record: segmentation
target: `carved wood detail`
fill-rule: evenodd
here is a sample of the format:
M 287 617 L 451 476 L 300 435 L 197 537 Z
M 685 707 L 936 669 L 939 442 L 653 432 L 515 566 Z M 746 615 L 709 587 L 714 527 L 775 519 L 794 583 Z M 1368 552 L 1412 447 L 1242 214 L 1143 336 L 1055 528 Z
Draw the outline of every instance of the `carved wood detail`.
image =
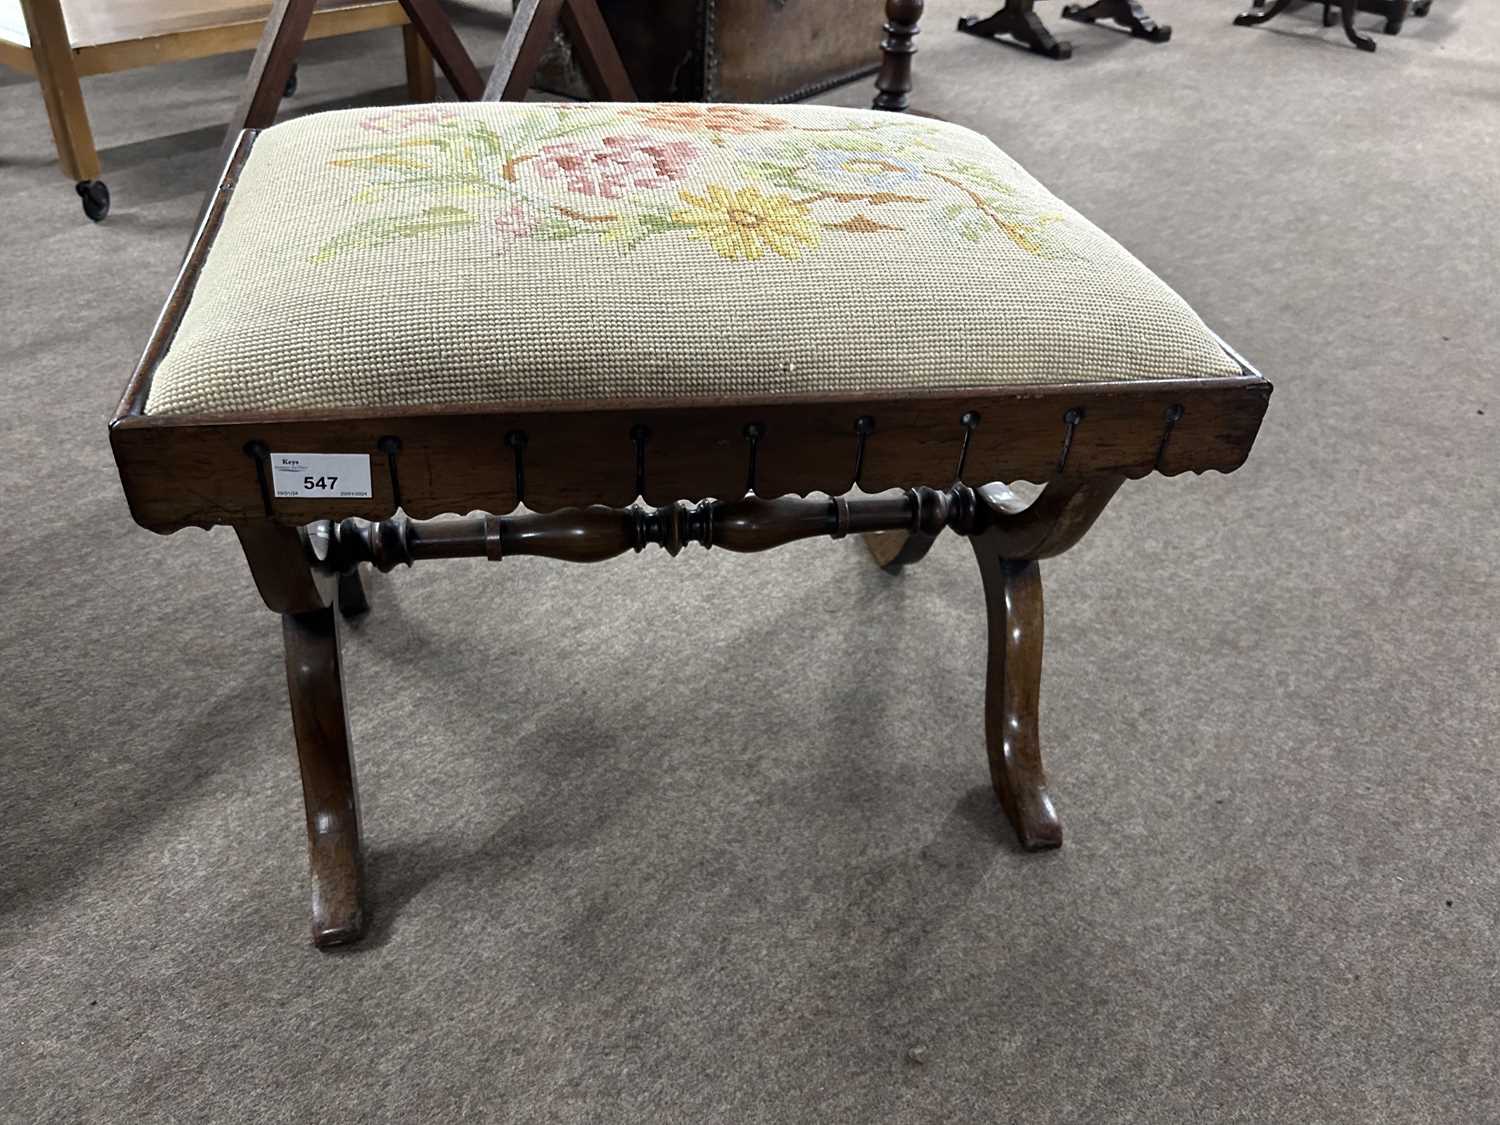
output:
M 876 81 L 878 93 L 873 104 L 874 109 L 898 112 L 907 111 L 913 83 L 912 74 L 914 54 L 918 51 L 914 41 L 919 32 L 926 0 L 886 0 L 885 36 L 881 44 L 883 62 Z

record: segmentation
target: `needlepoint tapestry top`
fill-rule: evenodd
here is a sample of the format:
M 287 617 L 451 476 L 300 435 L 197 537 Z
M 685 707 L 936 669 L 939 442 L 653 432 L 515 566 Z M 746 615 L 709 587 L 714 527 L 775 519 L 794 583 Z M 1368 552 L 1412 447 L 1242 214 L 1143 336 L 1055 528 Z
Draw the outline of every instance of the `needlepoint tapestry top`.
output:
M 317 114 L 272 127 L 255 140 L 178 333 L 153 382 L 148 413 L 236 413 L 266 410 L 533 400 L 789 394 L 1234 376 L 1241 372 L 1184 302 L 1144 266 L 979 135 L 955 125 L 907 116 L 813 106 L 495 103 L 447 104 Z

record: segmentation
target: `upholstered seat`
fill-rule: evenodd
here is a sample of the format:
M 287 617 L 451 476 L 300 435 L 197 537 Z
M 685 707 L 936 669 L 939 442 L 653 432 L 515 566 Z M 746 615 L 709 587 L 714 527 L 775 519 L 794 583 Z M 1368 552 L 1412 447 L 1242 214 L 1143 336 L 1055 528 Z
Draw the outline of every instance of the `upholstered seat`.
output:
M 264 130 L 244 163 L 179 327 L 154 374 L 144 413 L 245 416 L 279 411 L 545 401 L 663 401 L 709 396 L 763 401 L 784 396 L 1235 377 L 1243 370 L 1180 298 L 1125 250 L 1049 192 L 984 137 L 951 123 L 828 107 L 496 103 L 324 112 Z

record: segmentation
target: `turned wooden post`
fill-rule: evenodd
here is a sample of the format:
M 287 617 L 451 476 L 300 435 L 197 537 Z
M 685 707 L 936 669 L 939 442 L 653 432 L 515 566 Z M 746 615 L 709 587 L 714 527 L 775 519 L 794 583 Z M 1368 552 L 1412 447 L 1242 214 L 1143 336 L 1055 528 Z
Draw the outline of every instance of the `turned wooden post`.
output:
M 904 112 L 909 106 L 909 95 L 913 87 L 912 73 L 913 57 L 917 50 L 914 42 L 925 7 L 924 0 L 886 0 L 885 36 L 882 42 L 883 62 L 875 84 L 879 92 L 874 102 L 874 109 L 898 112 Z

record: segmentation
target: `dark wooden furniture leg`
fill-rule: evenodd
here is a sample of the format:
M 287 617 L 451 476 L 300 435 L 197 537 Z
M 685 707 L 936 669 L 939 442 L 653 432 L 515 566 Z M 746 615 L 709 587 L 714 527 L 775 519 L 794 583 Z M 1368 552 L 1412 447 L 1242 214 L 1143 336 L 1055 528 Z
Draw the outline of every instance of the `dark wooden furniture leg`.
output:
M 364 933 L 359 807 L 342 681 L 337 616 L 332 606 L 307 613 L 282 615 L 288 688 L 305 801 L 312 889 L 312 936 L 315 946 L 324 947 L 357 941 Z
M 1387 20 L 1385 31 L 1389 34 L 1398 34 L 1405 17 L 1410 0 L 1319 0 L 1323 3 L 1322 22 L 1325 27 L 1332 27 L 1334 20 L 1332 5 L 1338 1 L 1344 30 L 1347 37 L 1360 50 L 1372 52 L 1378 48 L 1373 39 L 1358 32 L 1354 25 L 1354 15 L 1360 10 L 1384 15 Z M 1276 0 L 1269 8 L 1264 6 L 1264 0 L 1254 0 L 1254 7 L 1235 17 L 1234 24 L 1241 26 L 1252 26 L 1267 22 L 1284 11 L 1295 0 Z
M 1086 6 L 1079 4 L 1065 4 L 1061 13 L 1063 17 L 1081 22 L 1092 23 L 1102 19 L 1108 19 L 1129 30 L 1132 36 L 1159 43 L 1167 42 L 1171 37 L 1171 26 L 1158 24 L 1144 10 L 1139 0 L 1098 0 Z
M 897 112 L 904 112 L 909 107 L 909 96 L 913 86 L 912 72 L 914 55 L 917 50 L 914 40 L 920 32 L 920 23 L 925 7 L 925 0 L 886 0 L 886 18 L 882 43 L 882 65 L 876 80 L 878 93 L 873 104 L 873 109 Z
M 973 545 L 982 577 L 988 622 L 988 648 L 985 695 L 985 734 L 992 784 L 1001 806 L 1026 851 L 1061 847 L 1063 830 L 1048 790 L 1039 744 L 1039 705 L 1043 650 L 1044 605 L 1039 564 L 1034 560 L 1012 560 L 1001 557 L 976 538 Z
M 357 941 L 364 932 L 363 886 L 358 799 L 342 679 L 337 614 L 331 600 L 336 582 L 331 575 L 314 572 L 306 533 L 270 524 L 237 527 L 252 573 L 266 605 L 282 615 L 287 683 L 304 794 L 312 892 L 312 939 L 316 946 L 325 947 Z
M 1262 7 L 1258 0 L 1252 9 L 1243 12 L 1236 16 L 1233 22 L 1238 26 L 1253 26 L 1264 23 L 1275 17 L 1285 10 L 1294 0 L 1277 0 L 1268 8 Z
M 891 574 L 899 574 L 906 566 L 921 561 L 927 554 L 936 540 L 937 536 L 919 531 L 894 531 L 866 534 L 863 539 L 873 558 L 882 569 Z
M 983 580 L 989 637 L 985 703 L 986 742 L 992 781 L 1000 804 L 1025 850 L 1060 847 L 1063 832 L 1049 793 L 1039 747 L 1039 699 L 1043 646 L 1043 599 L 1039 560 L 1065 552 L 1082 538 L 1124 481 L 1123 475 L 1054 479 L 1030 505 L 1002 484 L 989 484 L 975 492 L 955 491 L 943 519 L 933 514 L 930 499 L 918 493 L 910 529 L 864 535 L 871 554 L 891 574 L 924 556 L 944 524 L 967 530 Z M 964 497 L 973 497 L 974 511 L 964 513 Z
M 961 17 L 958 22 L 958 31 L 986 38 L 999 38 L 1009 35 L 1033 51 L 1054 59 L 1067 59 L 1073 54 L 1071 44 L 1054 38 L 1033 10 L 1035 0 L 1006 0 L 1005 6 L 987 18 Z
M 1377 50 L 1377 45 L 1374 39 L 1363 35 L 1356 29 L 1354 22 L 1358 0 L 1342 0 L 1342 19 L 1343 29 L 1348 39 L 1361 51 L 1373 52 Z
M 988 485 L 978 491 L 981 508 L 976 525 L 984 528 L 970 537 L 984 585 L 989 634 L 985 707 L 986 744 L 995 793 L 1025 850 L 1060 847 L 1063 832 L 1049 793 L 1039 747 L 1039 699 L 1043 646 L 1043 599 L 1039 560 L 1063 553 L 1082 538 L 1124 481 L 1122 476 L 1055 480 L 1028 506 L 1001 484 Z
M 1420 17 L 1426 16 L 1430 10 L 1432 0 L 1361 0 L 1356 0 L 1356 11 L 1383 16 L 1386 20 L 1384 34 L 1399 35 L 1408 14 Z M 1332 27 L 1340 21 L 1340 12 L 1335 10 L 1335 5 L 1341 4 L 1341 0 L 1315 0 L 1323 5 L 1322 19 L 1324 27 Z M 1257 11 L 1264 9 L 1267 0 L 1253 0 L 1253 8 Z
M 337 589 L 337 603 L 340 614 L 346 618 L 354 618 L 368 613 L 372 609 L 368 591 L 366 567 L 362 566 L 339 575 Z
M 596 0 L 523 0 L 517 5 L 499 57 L 481 97 L 487 101 L 523 100 L 532 84 L 544 52 L 560 19 L 573 47 L 575 56 L 599 100 L 636 101 L 635 90 Z

